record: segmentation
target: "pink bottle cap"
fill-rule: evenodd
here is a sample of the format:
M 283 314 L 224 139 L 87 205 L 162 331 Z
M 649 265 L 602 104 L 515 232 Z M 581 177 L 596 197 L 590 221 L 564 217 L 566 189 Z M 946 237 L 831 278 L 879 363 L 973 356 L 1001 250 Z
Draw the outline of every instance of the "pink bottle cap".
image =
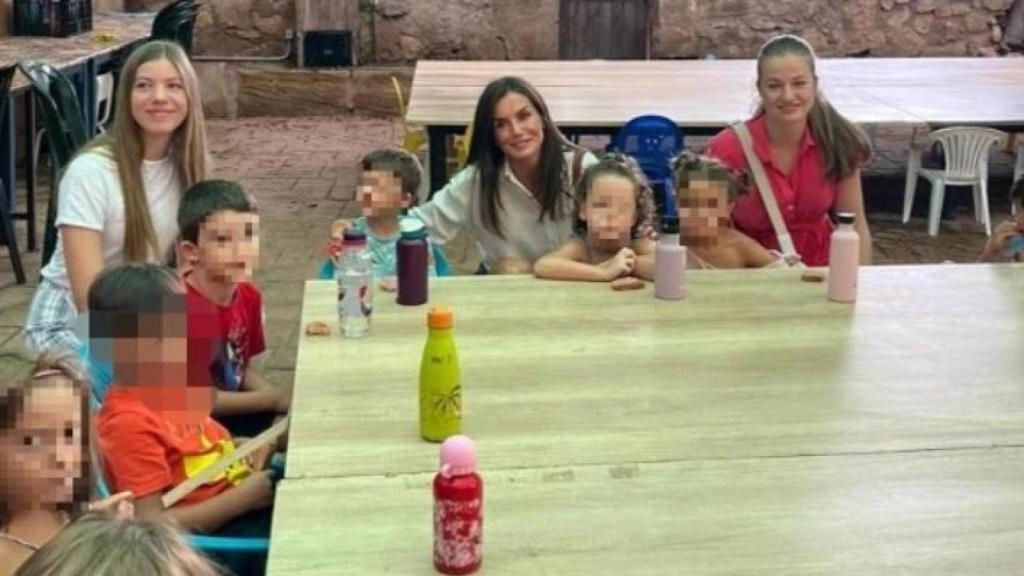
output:
M 468 437 L 463 435 L 454 435 L 445 440 L 441 445 L 440 454 L 440 471 L 443 476 L 448 477 L 464 475 L 474 472 L 476 468 L 476 451 L 474 442 Z

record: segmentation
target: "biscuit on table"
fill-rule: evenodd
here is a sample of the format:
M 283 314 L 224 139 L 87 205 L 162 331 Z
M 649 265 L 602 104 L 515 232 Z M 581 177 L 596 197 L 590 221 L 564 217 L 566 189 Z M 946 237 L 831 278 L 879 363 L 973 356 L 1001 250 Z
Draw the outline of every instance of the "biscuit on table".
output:
M 306 325 L 305 331 L 307 336 L 323 336 L 332 334 L 330 327 L 327 323 L 320 321 L 314 321 Z
M 626 276 L 615 279 L 611 283 L 611 288 L 616 291 L 621 291 L 641 289 L 645 287 L 645 283 L 642 279 L 632 276 Z
M 801 274 L 801 280 L 805 282 L 821 282 L 825 281 L 828 272 L 822 268 L 808 268 Z

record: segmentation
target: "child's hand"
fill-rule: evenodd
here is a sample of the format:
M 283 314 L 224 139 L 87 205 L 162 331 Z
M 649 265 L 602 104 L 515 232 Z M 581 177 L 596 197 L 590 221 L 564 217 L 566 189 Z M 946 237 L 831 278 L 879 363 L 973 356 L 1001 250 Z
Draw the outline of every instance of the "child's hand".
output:
M 291 393 L 291 386 L 279 386 L 275 388 L 275 398 L 274 405 L 275 411 L 279 414 L 286 414 L 290 411 Z
M 253 511 L 269 507 L 273 504 L 274 492 L 273 478 L 274 472 L 268 469 L 266 470 L 255 471 L 235 489 L 240 491 L 243 498 L 243 504 L 245 507 L 245 512 Z
M 89 504 L 87 508 L 91 511 L 101 511 L 109 513 L 120 519 L 134 519 L 134 497 L 131 492 L 125 491 L 95 502 Z
M 331 240 L 343 240 L 344 232 L 353 225 L 351 219 L 337 219 L 332 222 L 331 227 Z
M 983 259 L 996 259 L 1000 258 L 1005 250 L 1010 239 L 1014 236 L 1020 233 L 1016 221 L 1006 221 L 999 224 L 993 231 L 992 235 L 984 249 L 983 254 Z
M 261 471 L 267 469 L 270 461 L 273 456 L 274 448 L 273 442 L 256 450 L 244 459 L 249 467 L 254 471 Z
M 635 270 L 636 264 L 636 253 L 630 248 L 624 247 L 613 257 L 604 262 L 600 266 L 606 273 L 608 281 L 619 277 L 629 275 Z

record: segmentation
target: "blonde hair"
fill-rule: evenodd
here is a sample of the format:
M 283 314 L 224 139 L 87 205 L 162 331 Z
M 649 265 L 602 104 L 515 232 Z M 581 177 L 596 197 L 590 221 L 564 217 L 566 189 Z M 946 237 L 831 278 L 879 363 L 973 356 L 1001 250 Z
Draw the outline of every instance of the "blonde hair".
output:
M 88 389 L 88 385 L 84 369 L 74 352 L 66 350 L 50 350 L 43 353 L 36 361 L 30 373 L 20 382 L 13 384 L 0 384 L 0 431 L 15 428 L 18 419 L 24 412 L 27 396 L 39 388 L 69 386 L 80 399 L 80 419 L 82 427 L 82 452 L 80 460 L 83 464 L 80 477 L 75 478 L 73 485 L 73 500 L 58 507 L 60 511 L 71 514 L 83 507 L 89 500 L 91 489 L 90 447 Z M 0 523 L 7 521 L 10 513 L 4 501 L 0 500 Z
M 55 537 L 34 554 L 15 572 L 15 576 L 154 576 L 217 576 L 222 573 L 206 559 L 190 547 L 181 533 L 167 521 L 148 521 L 118 518 L 106 512 L 88 512 L 66 527 Z
M 84 146 L 82 152 L 97 151 L 108 155 L 116 162 L 124 200 L 125 216 L 124 255 L 126 263 L 147 261 L 149 253 L 159 257 L 159 247 L 148 206 L 142 178 L 144 143 L 142 132 L 132 114 L 131 98 L 139 66 L 149 62 L 165 59 L 175 66 L 181 78 L 187 99 L 188 111 L 182 124 L 176 131 L 171 144 L 172 152 L 181 186 L 184 190 L 207 176 L 207 145 L 204 116 L 197 76 L 186 54 L 177 43 L 159 40 L 149 42 L 134 50 L 127 60 L 120 75 L 115 101 L 114 124 L 110 134 L 95 139 Z
M 587 236 L 587 223 L 580 216 L 580 210 L 585 206 L 590 189 L 599 177 L 605 175 L 615 175 L 629 180 L 634 186 L 636 208 L 635 221 L 631 229 L 631 237 L 635 239 L 641 237 L 643 228 L 652 224 L 655 209 L 653 192 L 642 169 L 635 159 L 630 156 L 619 153 L 607 153 L 599 158 L 598 162 L 586 168 L 576 184 L 574 196 L 573 227 L 574 233 L 580 236 Z
M 814 50 L 806 40 L 794 35 L 780 35 L 770 39 L 761 48 L 757 57 L 757 82 L 760 90 L 763 65 L 765 61 L 771 58 L 793 55 L 804 57 L 813 77 L 815 85 L 815 98 L 808 117 L 808 122 L 816 144 L 822 155 L 826 175 L 830 180 L 837 181 L 848 176 L 868 162 L 872 154 L 870 142 L 864 131 L 837 111 L 825 98 L 818 87 Z M 763 104 L 758 106 L 758 116 L 764 112 Z

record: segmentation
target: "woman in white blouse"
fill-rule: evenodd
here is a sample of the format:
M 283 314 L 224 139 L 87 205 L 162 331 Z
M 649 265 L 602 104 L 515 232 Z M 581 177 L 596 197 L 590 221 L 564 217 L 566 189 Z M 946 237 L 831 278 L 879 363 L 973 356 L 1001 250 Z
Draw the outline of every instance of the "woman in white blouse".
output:
M 425 222 L 433 242 L 444 244 L 462 230 L 477 234 L 484 265 L 492 273 L 529 273 L 537 259 L 561 246 L 571 236 L 572 208 L 572 186 L 584 168 L 598 161 L 592 154 L 570 144 L 557 129 L 540 94 L 525 80 L 515 77 L 503 77 L 488 83 L 478 101 L 467 166 L 457 174 L 427 203 L 410 212 Z

